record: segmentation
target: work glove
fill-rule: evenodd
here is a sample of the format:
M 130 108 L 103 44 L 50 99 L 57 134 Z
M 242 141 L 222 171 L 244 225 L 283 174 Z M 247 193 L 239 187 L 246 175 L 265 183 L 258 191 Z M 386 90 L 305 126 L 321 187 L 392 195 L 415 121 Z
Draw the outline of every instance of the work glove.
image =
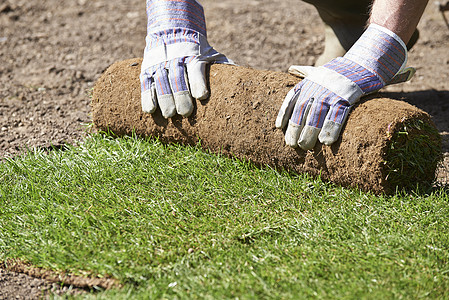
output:
M 163 117 L 168 118 L 172 117 L 177 113 L 185 117 L 190 116 L 194 108 L 192 97 L 200 100 L 205 99 L 209 96 L 206 80 L 206 63 L 233 63 L 223 55 L 214 50 L 207 42 L 205 18 L 202 6 L 196 0 L 146 0 L 146 7 L 148 21 L 146 43 L 140 76 L 141 86 L 141 103 L 143 112 L 153 113 L 159 104 Z
M 339 57 L 320 67 L 306 67 L 292 66 L 289 71 L 298 75 L 307 75 L 304 80 L 298 83 L 287 95 L 277 116 L 276 123 L 276 128 L 287 128 L 285 134 L 285 141 L 287 145 L 294 147 L 298 146 L 305 150 L 311 150 L 315 145 L 317 140 L 326 145 L 330 145 L 337 140 L 351 108 L 362 96 L 377 91 L 385 85 L 409 80 L 413 75 L 415 70 L 411 68 L 404 68 L 407 60 L 407 48 L 401 38 L 386 28 L 372 23 L 359 39 L 343 57 Z

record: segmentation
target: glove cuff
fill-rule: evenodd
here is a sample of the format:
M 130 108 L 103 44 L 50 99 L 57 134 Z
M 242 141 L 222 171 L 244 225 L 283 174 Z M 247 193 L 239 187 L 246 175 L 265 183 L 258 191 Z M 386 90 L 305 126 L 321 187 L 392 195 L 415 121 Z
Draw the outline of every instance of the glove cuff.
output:
M 174 29 L 147 35 L 146 42 L 146 47 L 144 53 L 144 58 L 142 64 L 142 70 L 145 70 L 152 66 L 177 58 L 182 57 L 198 56 L 209 52 L 212 48 L 207 41 L 206 37 L 197 32 L 180 28 L 174 28 Z M 183 34 L 176 34 L 180 32 Z
M 158 32 L 162 32 L 170 28 L 183 28 L 192 30 L 200 33 L 204 36 L 206 36 L 206 25 L 203 8 L 196 0 L 185 0 L 181 1 L 171 0 L 146 0 L 147 22 L 148 26 L 147 29 L 148 34 Z
M 369 92 L 379 89 L 389 83 L 393 77 L 401 71 L 405 67 L 407 60 L 407 49 L 405 44 L 400 37 L 388 29 L 376 24 L 371 24 L 358 40 L 351 48 L 343 58 L 347 60 L 340 60 L 346 67 L 354 69 L 354 66 L 357 65 L 361 67 L 356 72 L 364 75 L 356 81 L 364 91 Z M 351 70 L 347 70 L 344 72 L 351 72 Z M 369 76 L 374 76 L 368 80 Z M 357 77 L 356 73 L 353 77 Z
M 378 90 L 384 86 L 384 83 L 380 80 L 376 74 L 372 73 L 362 66 L 350 60 L 343 57 L 339 57 L 324 65 L 323 67 L 330 69 L 350 80 L 353 84 L 357 85 L 363 94 L 368 94 Z

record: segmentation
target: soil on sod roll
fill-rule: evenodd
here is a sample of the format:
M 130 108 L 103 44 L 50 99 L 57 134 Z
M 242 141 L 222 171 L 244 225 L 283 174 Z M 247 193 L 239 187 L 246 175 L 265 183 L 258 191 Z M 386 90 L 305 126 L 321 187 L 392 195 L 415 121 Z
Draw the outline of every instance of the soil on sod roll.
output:
M 162 142 L 169 143 L 197 144 L 201 139 L 201 146 L 206 149 L 243 159 L 248 159 L 259 165 L 268 165 L 300 173 L 305 172 L 344 186 L 357 187 L 377 193 L 388 193 L 400 188 L 408 188 L 420 183 L 432 183 L 441 152 L 441 142 L 438 132 L 427 113 L 405 102 L 373 96 L 363 100 L 352 110 L 340 139 L 330 147 L 318 143 L 312 151 L 291 148 L 284 143 L 284 132 L 275 128 L 274 122 L 284 97 L 299 79 L 282 72 L 264 71 L 226 65 L 212 65 L 209 72 L 211 94 L 209 99 L 203 102 L 196 101 L 196 109 L 190 118 L 175 117 L 171 119 L 164 119 L 158 109 L 153 115 L 141 111 L 139 74 L 141 59 L 131 59 L 115 63 L 107 69 L 97 82 L 93 90 L 92 113 L 94 124 L 99 129 L 121 135 L 157 136 Z

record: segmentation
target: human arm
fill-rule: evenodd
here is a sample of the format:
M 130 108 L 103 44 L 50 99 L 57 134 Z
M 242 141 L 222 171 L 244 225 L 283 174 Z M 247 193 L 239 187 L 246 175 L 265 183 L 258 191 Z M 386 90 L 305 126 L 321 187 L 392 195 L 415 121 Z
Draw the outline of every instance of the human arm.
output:
M 376 0 L 373 4 L 371 17 L 367 29 L 349 51 L 342 57 L 337 58 L 319 68 L 311 69 L 309 75 L 293 89 L 287 95 L 279 112 L 275 125 L 279 128 L 287 127 L 285 134 L 285 140 L 287 144 L 293 147 L 299 146 L 306 151 L 313 148 L 317 140 L 324 144 L 329 145 L 337 140 L 351 108 L 363 95 L 375 92 L 387 84 L 397 81 L 398 77 L 404 77 L 402 73 L 407 60 L 407 50 L 405 44 L 410 38 L 428 1 L 408 1 Z M 405 72 L 406 78 L 414 72 Z
M 375 0 L 371 12 L 371 16 L 369 20 L 369 24 L 377 24 L 390 30 L 396 34 L 407 44 L 416 28 L 421 17 L 428 3 L 428 0 Z

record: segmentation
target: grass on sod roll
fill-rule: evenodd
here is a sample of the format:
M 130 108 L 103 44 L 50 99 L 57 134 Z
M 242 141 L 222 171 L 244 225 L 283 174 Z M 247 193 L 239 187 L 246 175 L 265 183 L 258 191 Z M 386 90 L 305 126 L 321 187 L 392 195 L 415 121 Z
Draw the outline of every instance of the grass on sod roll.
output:
M 435 177 L 435 170 L 442 160 L 442 151 L 441 138 L 437 129 L 433 126 L 420 120 L 412 120 L 408 122 L 398 124 L 399 128 L 395 130 L 386 150 L 388 159 L 385 163 L 387 167 L 387 177 L 392 187 L 400 187 L 404 190 L 408 191 L 418 187 L 423 188 L 429 187 L 434 181 Z
M 0 260 L 18 258 L 44 268 L 69 271 L 75 274 L 111 275 L 125 285 L 122 289 L 99 292 L 90 296 L 103 299 L 194 298 L 277 298 L 293 299 L 309 297 L 328 298 L 443 298 L 449 294 L 449 199 L 447 190 L 441 189 L 420 193 L 397 194 L 393 196 L 376 196 L 353 189 L 344 189 L 305 175 L 291 175 L 268 168 L 257 168 L 250 163 L 211 154 L 194 147 L 162 144 L 154 140 L 143 140 L 132 137 L 114 139 L 103 135 L 94 135 L 75 147 L 47 152 L 39 150 L 0 163 Z

